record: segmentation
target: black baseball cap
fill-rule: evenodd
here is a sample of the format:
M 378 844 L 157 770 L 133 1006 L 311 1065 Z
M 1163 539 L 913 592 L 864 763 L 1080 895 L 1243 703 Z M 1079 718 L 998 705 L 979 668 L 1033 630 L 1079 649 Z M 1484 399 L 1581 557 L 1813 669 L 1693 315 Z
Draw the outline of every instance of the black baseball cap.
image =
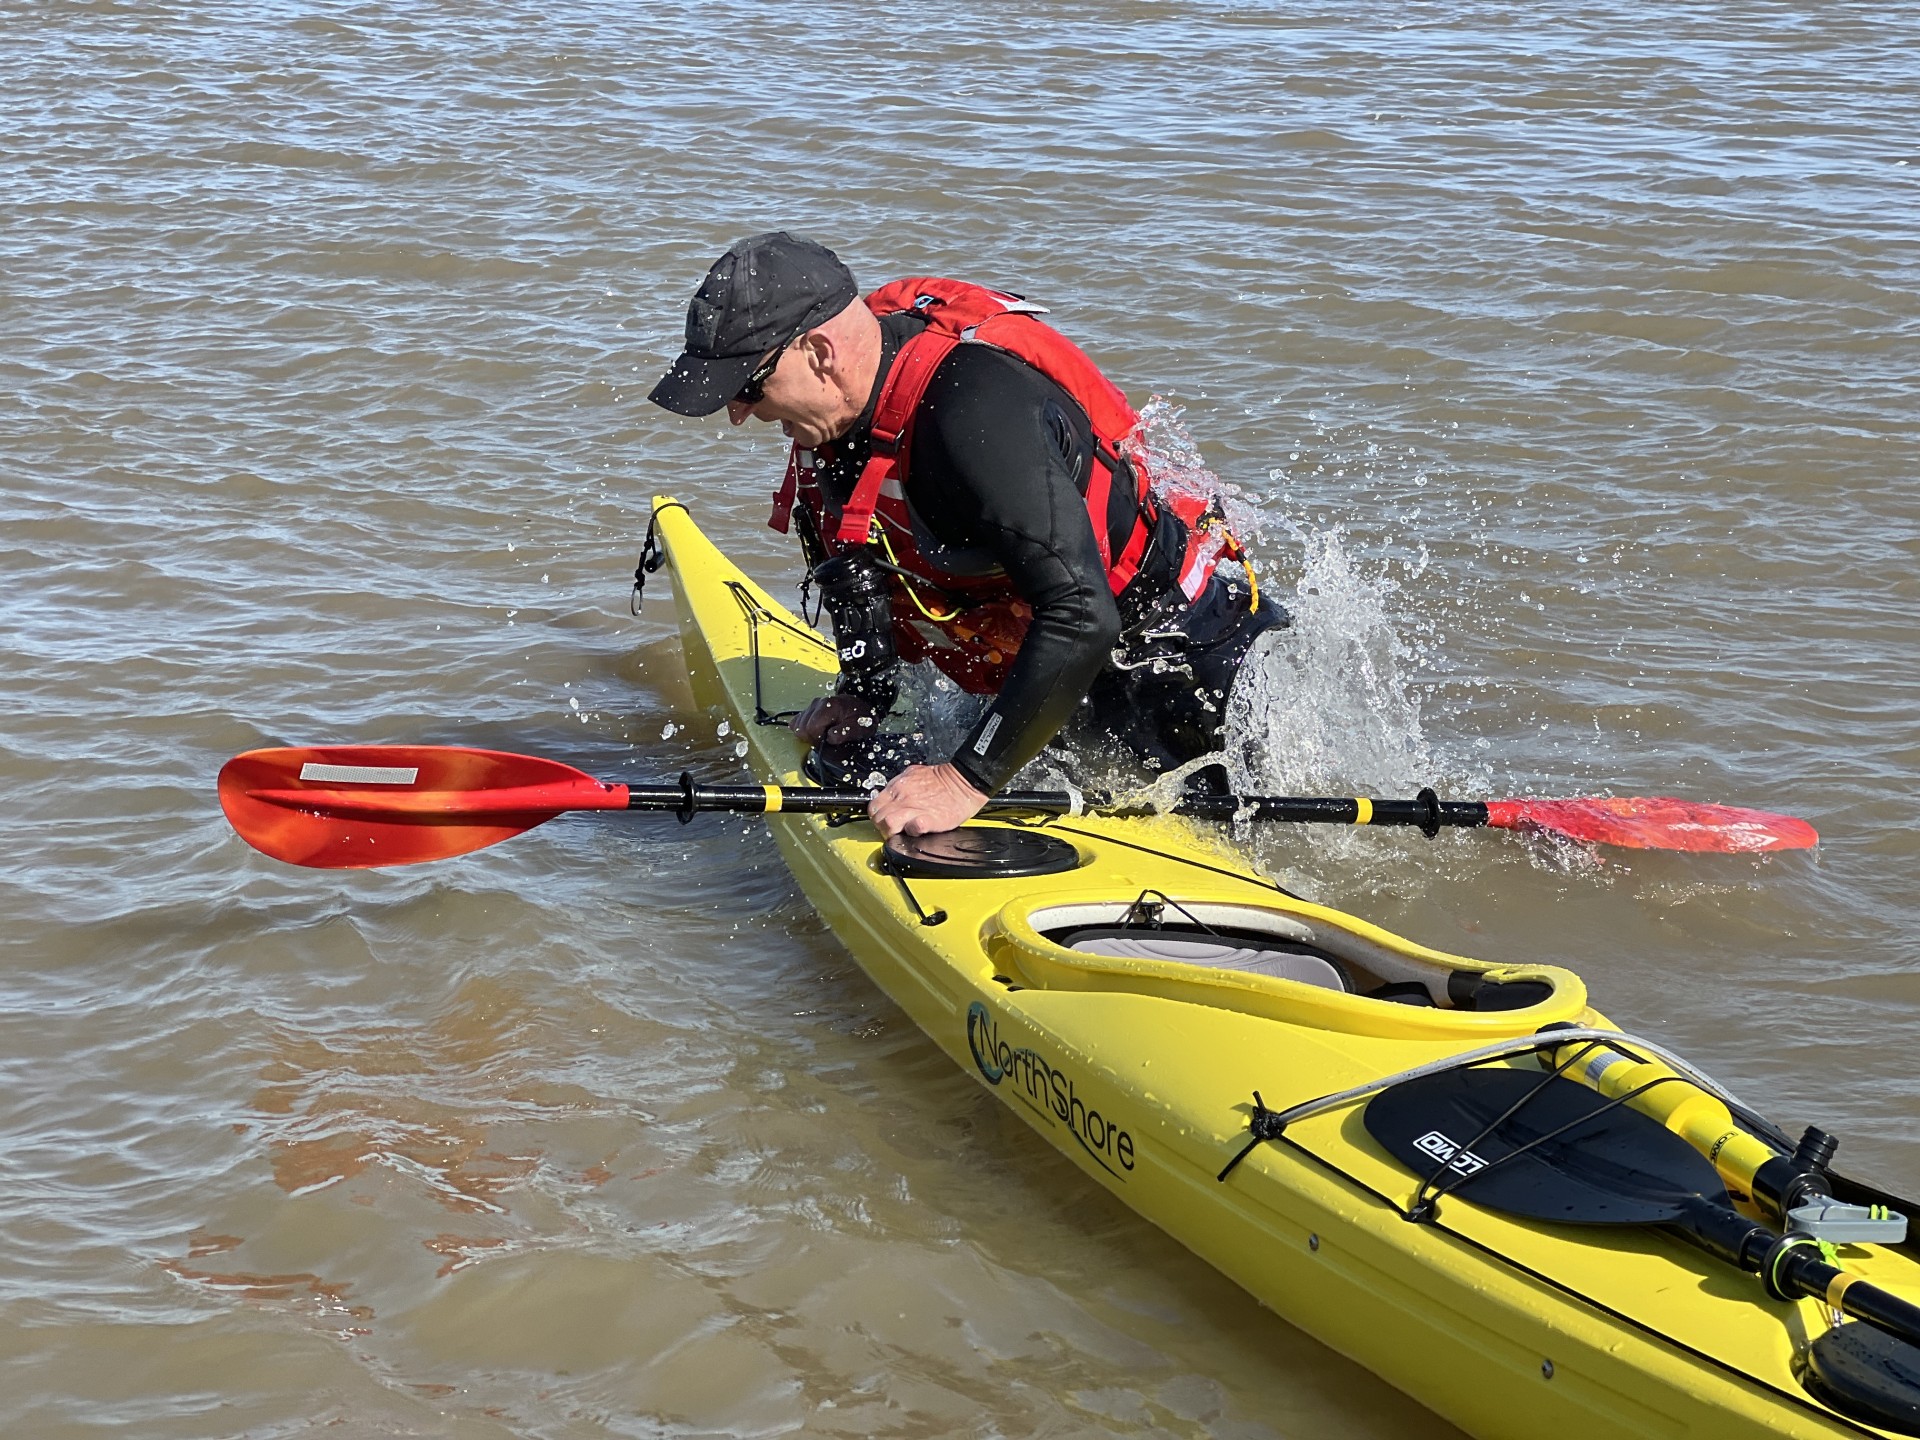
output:
M 853 275 L 829 248 L 781 231 L 758 235 L 737 243 L 713 265 L 690 303 L 686 325 L 686 349 L 647 397 L 670 412 L 702 417 L 720 410 L 739 390 L 764 355 L 841 312 L 859 296 Z

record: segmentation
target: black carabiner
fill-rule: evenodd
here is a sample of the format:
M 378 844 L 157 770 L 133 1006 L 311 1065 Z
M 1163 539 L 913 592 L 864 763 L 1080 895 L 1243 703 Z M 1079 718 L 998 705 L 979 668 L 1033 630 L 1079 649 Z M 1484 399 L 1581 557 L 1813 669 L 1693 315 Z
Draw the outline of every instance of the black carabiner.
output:
M 666 562 L 667 555 L 658 541 L 655 528 L 659 512 L 656 508 L 650 515 L 641 555 L 634 572 L 634 582 L 629 601 L 630 616 L 639 617 L 644 597 L 645 580 L 648 575 L 658 571 Z M 674 508 L 686 509 L 678 502 L 670 502 Z

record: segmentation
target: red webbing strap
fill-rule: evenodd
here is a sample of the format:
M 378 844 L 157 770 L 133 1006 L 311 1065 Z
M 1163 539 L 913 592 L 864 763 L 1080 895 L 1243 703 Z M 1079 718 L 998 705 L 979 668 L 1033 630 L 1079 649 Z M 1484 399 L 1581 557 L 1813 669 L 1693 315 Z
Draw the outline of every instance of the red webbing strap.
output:
M 840 544 L 864 544 L 883 482 L 897 473 L 905 457 L 911 421 L 936 369 L 960 340 L 931 326 L 906 342 L 896 358 L 879 397 L 871 427 L 872 451 L 842 513 L 835 537 Z
M 791 516 L 797 493 L 799 471 L 798 446 L 791 447 L 784 479 L 779 489 L 774 493 L 772 511 L 768 520 L 769 527 L 783 534 L 790 531 Z
M 1084 499 L 1102 565 L 1112 581 L 1114 566 L 1107 524 L 1107 513 L 1114 472 L 1107 458 L 1105 448 L 1096 440 L 1096 456 L 1091 466 L 1092 473 Z M 1113 593 L 1118 594 L 1121 585 L 1114 585 Z
M 1085 498 L 1102 562 L 1113 594 L 1118 596 L 1135 577 L 1153 537 L 1159 509 L 1141 460 L 1125 458 L 1117 447 L 1111 447 L 1096 434 L 1094 470 Z M 1114 482 L 1123 478 L 1135 487 L 1133 524 L 1118 556 L 1111 554 L 1111 539 L 1107 526 L 1107 514 Z
M 1136 575 L 1152 538 L 1153 527 L 1143 515 L 1137 515 L 1132 532 L 1121 554 L 1109 568 L 1109 580 L 1113 593 L 1117 596 Z M 1103 551 L 1106 544 L 1103 537 Z

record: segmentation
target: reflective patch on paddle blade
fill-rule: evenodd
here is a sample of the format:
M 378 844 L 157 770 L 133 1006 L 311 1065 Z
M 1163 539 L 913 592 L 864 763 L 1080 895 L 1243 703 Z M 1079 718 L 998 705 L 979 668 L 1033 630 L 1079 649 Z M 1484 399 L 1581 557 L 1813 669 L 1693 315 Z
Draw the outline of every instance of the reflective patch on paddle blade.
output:
M 395 785 L 411 785 L 416 782 L 419 772 L 417 768 L 340 765 L 309 762 L 302 766 L 298 777 L 303 781 L 314 781 Z

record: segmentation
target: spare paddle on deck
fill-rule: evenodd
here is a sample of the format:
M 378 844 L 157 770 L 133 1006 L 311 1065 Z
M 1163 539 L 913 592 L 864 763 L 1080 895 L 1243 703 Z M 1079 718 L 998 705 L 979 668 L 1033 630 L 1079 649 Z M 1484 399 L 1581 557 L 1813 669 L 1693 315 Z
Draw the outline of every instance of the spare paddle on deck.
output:
M 1833 1265 L 1812 1235 L 1778 1233 L 1736 1211 L 1713 1164 L 1658 1120 L 1561 1076 L 1490 1067 L 1446 1070 L 1403 1082 L 1374 1095 L 1362 1115 L 1368 1134 L 1421 1180 L 1407 1218 L 1436 1221 L 1455 1197 L 1489 1209 L 1532 1219 L 1580 1225 L 1651 1225 L 1669 1227 L 1723 1261 L 1759 1275 L 1768 1294 L 1778 1299 L 1814 1297 L 1910 1346 L 1920 1346 L 1920 1307 Z
M 495 751 L 439 746 L 335 746 L 257 750 L 237 756 L 223 768 L 218 782 L 222 806 L 239 835 L 274 859 L 320 868 L 368 868 L 448 858 L 487 846 L 574 810 L 672 811 L 685 821 L 702 812 L 860 814 L 872 798 L 866 790 L 769 786 L 700 786 L 685 774 L 678 785 L 630 786 L 603 782 L 559 762 Z M 1505 800 L 1490 802 L 1445 802 L 1425 789 L 1413 801 L 1185 794 L 1171 805 L 1172 812 L 1201 819 L 1413 826 L 1432 836 L 1444 827 L 1490 827 L 1548 833 L 1590 843 L 1695 851 L 1752 852 L 1813 846 L 1818 838 L 1807 822 L 1764 812 L 1666 799 Z M 1148 814 L 1154 808 L 1052 791 L 1015 791 L 995 796 L 982 814 Z

